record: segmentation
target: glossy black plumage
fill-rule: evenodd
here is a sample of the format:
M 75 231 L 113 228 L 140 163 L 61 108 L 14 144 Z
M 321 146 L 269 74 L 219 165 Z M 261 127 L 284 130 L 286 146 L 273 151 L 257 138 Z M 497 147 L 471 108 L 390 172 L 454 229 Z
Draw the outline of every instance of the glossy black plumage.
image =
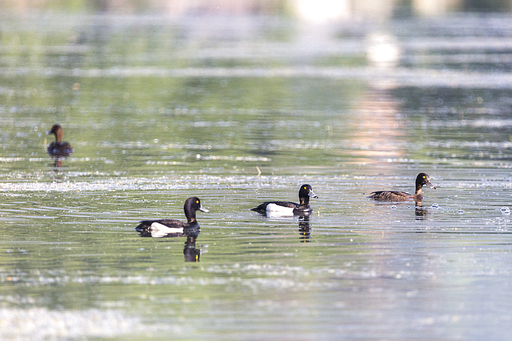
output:
M 375 200 L 380 201 L 388 201 L 395 202 L 402 201 L 413 200 L 418 203 L 421 203 L 423 198 L 422 191 L 423 185 L 427 185 L 435 190 L 437 188 L 431 184 L 429 176 L 425 173 L 420 173 L 416 178 L 416 183 L 415 181 L 416 189 L 414 195 L 405 192 L 395 191 L 380 191 L 372 192 L 369 197 Z
M 135 228 L 142 236 L 153 237 L 179 237 L 188 235 L 191 229 L 199 229 L 199 225 L 196 219 L 196 211 L 210 212 L 207 209 L 203 208 L 199 198 L 195 197 L 190 197 L 185 201 L 184 208 L 185 215 L 187 219 L 187 223 L 180 220 L 173 219 L 151 220 L 141 221 L 139 225 Z
M 51 129 L 47 134 L 55 134 L 55 141 L 51 142 L 47 148 L 47 152 L 50 156 L 55 157 L 68 157 L 73 153 L 73 149 L 69 142 L 62 141 L 63 136 L 63 132 L 62 127 L 58 124 L 54 124 Z
M 256 207 L 251 209 L 261 214 L 267 214 L 268 206 L 272 204 L 284 208 L 289 208 L 291 213 L 295 215 L 300 215 L 309 214 L 313 211 L 309 203 L 309 197 L 318 198 L 318 196 L 313 192 L 312 188 L 309 184 L 305 184 L 300 187 L 299 194 L 299 203 L 290 202 L 284 201 L 268 201 L 263 203 Z

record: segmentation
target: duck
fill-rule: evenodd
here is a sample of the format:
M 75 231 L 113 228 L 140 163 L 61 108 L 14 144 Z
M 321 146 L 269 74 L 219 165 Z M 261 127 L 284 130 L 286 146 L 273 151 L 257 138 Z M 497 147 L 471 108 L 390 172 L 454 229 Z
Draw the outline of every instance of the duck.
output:
M 73 153 L 73 149 L 69 142 L 62 141 L 63 135 L 63 130 L 60 124 L 54 124 L 51 129 L 46 133 L 47 135 L 51 134 L 55 134 L 55 141 L 51 142 L 47 148 L 47 152 L 50 156 L 55 157 L 68 157 Z
M 188 222 L 182 222 L 184 221 L 174 219 L 152 220 L 141 221 L 139 225 L 134 229 L 143 236 L 148 236 L 160 238 L 163 237 L 177 237 L 186 236 L 191 234 L 199 229 L 199 225 L 196 219 L 196 211 L 209 212 L 209 210 L 203 207 L 199 198 L 195 197 L 189 197 L 184 204 L 184 212 Z
M 313 210 L 309 204 L 310 197 L 313 198 L 318 198 L 318 196 L 313 192 L 312 187 L 308 184 L 304 184 L 300 186 L 299 195 L 299 203 L 290 202 L 284 201 L 268 201 L 263 203 L 256 207 L 250 210 L 269 216 L 274 215 L 284 216 L 299 215 L 306 215 L 311 214 Z
M 394 191 L 380 191 L 372 192 L 368 198 L 371 198 L 378 201 L 388 201 L 395 202 L 402 201 L 413 200 L 418 203 L 421 203 L 423 198 L 422 191 L 422 186 L 426 185 L 433 189 L 437 188 L 430 182 L 430 178 L 428 174 L 424 173 L 419 173 L 416 178 L 416 188 L 414 196 L 406 192 Z

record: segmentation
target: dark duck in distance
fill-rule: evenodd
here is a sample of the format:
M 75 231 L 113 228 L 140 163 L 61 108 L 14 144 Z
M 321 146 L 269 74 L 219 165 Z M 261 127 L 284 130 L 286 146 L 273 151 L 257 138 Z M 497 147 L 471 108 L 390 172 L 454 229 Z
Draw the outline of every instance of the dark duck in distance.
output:
M 261 204 L 255 208 L 253 208 L 250 210 L 269 216 L 280 216 L 303 215 L 307 215 L 311 214 L 313 210 L 309 204 L 310 197 L 315 198 L 319 197 L 313 192 L 312 187 L 308 184 L 304 184 L 300 187 L 299 194 L 299 203 L 290 202 L 282 201 L 268 201 Z
M 54 124 L 51 129 L 47 134 L 55 134 L 55 141 L 51 142 L 47 149 L 48 154 L 53 157 L 68 157 L 73 153 L 73 149 L 69 142 L 62 141 L 63 135 L 63 131 L 62 127 L 58 124 Z
M 422 190 L 422 186 L 427 185 L 435 190 L 437 188 L 431 184 L 429 176 L 425 173 L 420 173 L 416 178 L 416 188 L 414 196 L 406 192 L 394 191 L 380 191 L 372 192 L 369 197 L 375 200 L 380 201 L 384 201 L 397 202 L 402 201 L 413 200 L 417 203 L 421 203 L 423 199 Z
M 199 198 L 195 197 L 190 197 L 185 201 L 184 208 L 185 215 L 187 218 L 187 222 L 173 219 L 151 220 L 143 221 L 134 229 L 144 237 L 155 237 L 159 238 L 166 237 L 180 237 L 188 235 L 191 230 L 198 230 L 199 225 L 196 219 L 196 211 L 210 212 L 202 206 Z

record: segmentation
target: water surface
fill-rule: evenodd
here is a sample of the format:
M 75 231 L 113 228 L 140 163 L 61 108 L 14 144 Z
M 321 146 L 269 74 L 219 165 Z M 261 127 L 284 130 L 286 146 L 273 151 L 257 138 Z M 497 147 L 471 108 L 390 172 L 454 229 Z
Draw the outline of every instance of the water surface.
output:
M 0 284 L 0 339 L 132 338 L 313 340 L 318 339 L 425 339 L 506 340 L 511 331 L 512 250 L 510 229 L 512 145 L 510 54 L 511 17 L 470 15 L 431 19 L 402 19 L 383 24 L 351 23 L 315 27 L 275 17 L 195 17 L 176 19 L 156 16 L 68 16 L 31 14 L 25 17 L 3 16 L 1 25 L 0 84 L 0 196 Z M 133 229 L 141 219 L 183 218 L 183 201 L 194 194 L 211 213 L 197 213 L 201 229 L 194 248 L 200 252 L 198 262 L 185 262 L 186 238 L 141 238 Z M 320 198 L 311 200 L 315 211 L 308 221 L 297 218 L 266 218 L 248 210 L 266 199 L 296 200 L 300 184 L 310 183 Z M 372 191 L 387 189 L 413 191 L 417 173 L 427 172 L 438 189 L 426 189 L 422 208 L 410 203 L 375 203 L 365 197 Z M 57 121 L 76 150 L 58 169 L 44 151 L 51 138 L 44 133 Z

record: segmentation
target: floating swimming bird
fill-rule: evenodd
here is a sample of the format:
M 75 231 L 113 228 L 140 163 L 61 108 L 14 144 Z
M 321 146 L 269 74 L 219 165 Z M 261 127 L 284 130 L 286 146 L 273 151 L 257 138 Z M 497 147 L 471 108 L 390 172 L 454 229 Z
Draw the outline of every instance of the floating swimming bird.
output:
M 416 188 L 414 196 L 406 192 L 394 191 L 380 191 L 372 192 L 369 197 L 375 200 L 380 201 L 392 201 L 390 202 L 402 201 L 413 200 L 418 203 L 421 203 L 423 198 L 422 191 L 423 185 L 427 185 L 435 190 L 437 188 L 431 184 L 429 176 L 425 173 L 419 173 L 416 179 Z
M 51 142 L 47 149 L 48 154 L 53 157 L 68 157 L 73 153 L 73 149 L 69 142 L 62 141 L 63 135 L 63 131 L 62 127 L 58 124 L 54 124 L 51 129 L 47 134 L 55 134 L 55 141 Z
M 199 198 L 195 197 L 190 197 L 185 201 L 184 208 L 185 215 L 187 218 L 187 222 L 173 219 L 153 220 L 141 221 L 139 225 L 135 228 L 137 232 L 141 233 L 141 236 L 162 237 L 179 237 L 187 235 L 188 230 L 193 229 L 198 229 L 199 225 L 196 219 L 196 211 L 210 212 L 202 206 Z
M 319 197 L 313 192 L 312 188 L 309 184 L 305 184 L 300 187 L 299 194 L 299 203 L 290 202 L 282 201 L 271 201 L 265 202 L 256 207 L 257 208 L 250 209 L 261 214 L 272 215 L 280 215 L 284 216 L 299 215 L 305 215 L 309 214 L 313 211 L 309 203 L 310 197 L 315 198 Z

